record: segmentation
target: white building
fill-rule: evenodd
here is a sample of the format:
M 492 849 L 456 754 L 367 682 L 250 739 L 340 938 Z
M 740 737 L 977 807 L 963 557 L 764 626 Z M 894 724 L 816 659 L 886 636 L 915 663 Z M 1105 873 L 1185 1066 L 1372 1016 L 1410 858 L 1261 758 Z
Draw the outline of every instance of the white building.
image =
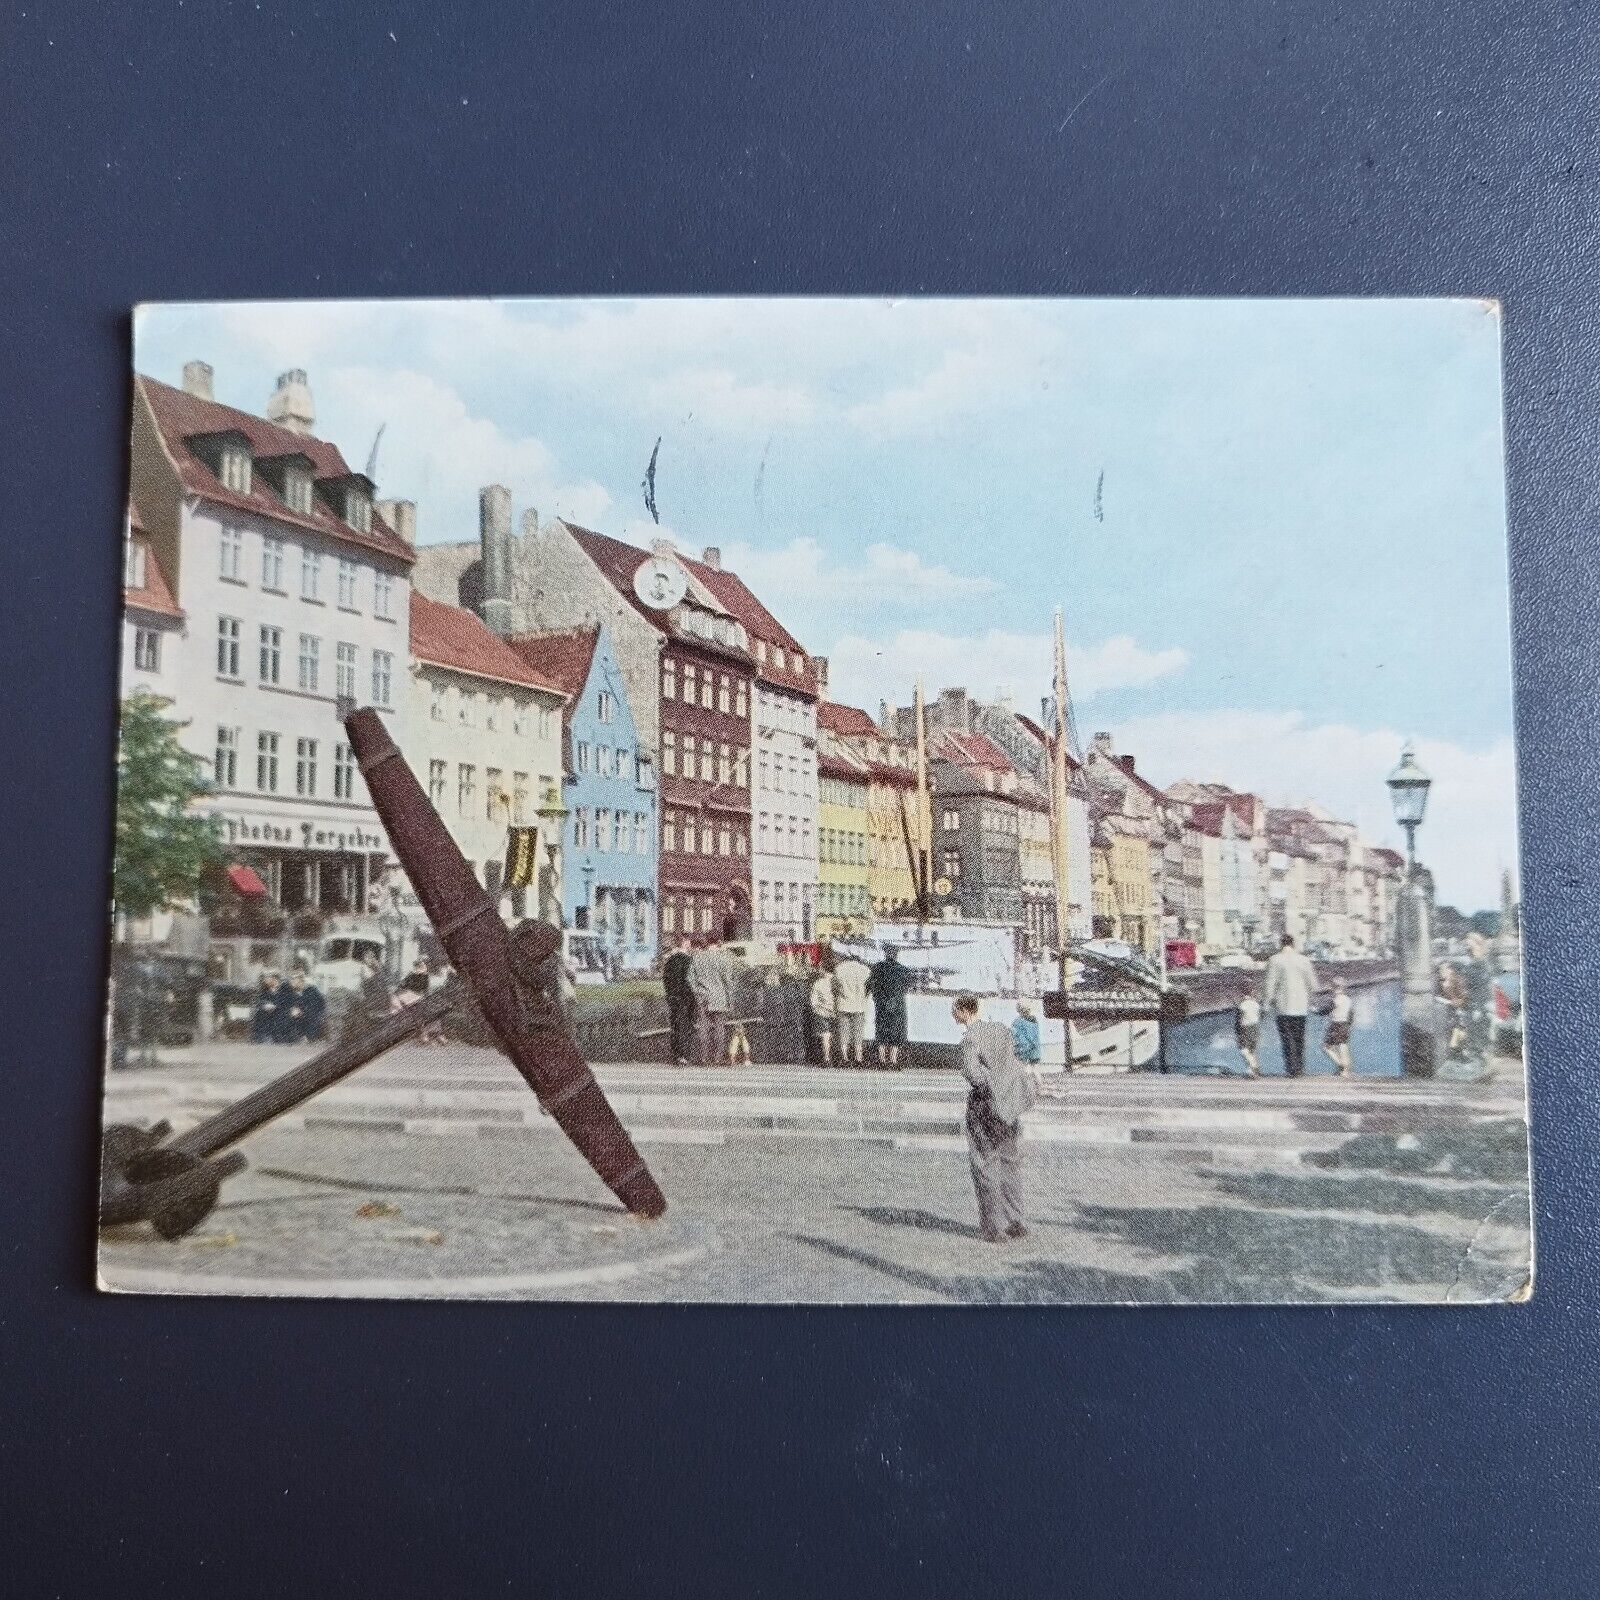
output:
M 559 800 L 563 772 L 562 713 L 567 695 L 536 672 L 472 612 L 412 593 L 410 599 L 412 665 L 408 685 L 409 705 L 401 729 L 401 744 L 409 763 L 475 874 L 491 894 L 498 895 L 504 880 L 508 830 L 515 825 L 538 825 L 538 809 L 552 796 Z M 510 897 L 509 910 L 517 917 L 560 906 L 560 839 L 553 855 L 541 839 L 539 896 L 517 889 Z M 413 919 L 422 917 L 419 905 L 402 902 Z
M 405 533 L 392 528 L 374 502 L 372 481 L 350 469 L 337 448 L 311 435 L 311 396 L 302 373 L 285 374 L 268 408 L 284 425 L 214 402 L 210 367 L 191 361 L 180 390 L 139 375 L 133 395 L 129 578 L 160 579 L 172 611 L 155 630 L 145 625 L 156 613 L 129 588 L 132 669 L 124 674 L 124 691 L 145 683 L 172 698 L 184 745 L 203 759 L 215 785 L 201 807 L 219 820 L 236 891 L 290 913 L 365 910 L 371 883 L 389 861 L 387 842 L 345 741 L 335 707 L 340 696 L 375 706 L 398 729 L 407 689 L 410 567 L 414 558 L 414 508 L 405 502 L 387 508 Z M 140 665 L 141 635 L 159 633 L 159 670 Z

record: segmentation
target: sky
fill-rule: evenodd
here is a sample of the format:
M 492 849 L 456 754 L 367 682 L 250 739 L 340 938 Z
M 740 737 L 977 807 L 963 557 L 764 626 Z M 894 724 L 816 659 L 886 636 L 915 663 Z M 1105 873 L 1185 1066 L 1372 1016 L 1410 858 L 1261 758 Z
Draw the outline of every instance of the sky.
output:
M 507 484 L 519 519 L 526 506 L 642 544 L 664 534 L 693 554 L 713 544 L 812 653 L 829 657 L 831 697 L 869 708 L 954 684 L 1034 710 L 1049 687 L 1052 610 L 1064 609 L 1073 697 L 1084 738 L 1104 728 L 1154 781 L 1218 780 L 1278 803 L 1311 799 L 1360 824 L 1373 843 L 1399 843 L 1383 781 L 1409 737 L 1436 783 L 1418 845 L 1444 900 L 1471 909 L 1498 904 L 1500 871 L 1516 861 L 1498 308 L 1478 300 L 697 300 L 291 302 L 143 306 L 135 317 L 136 369 L 176 385 L 187 358 L 212 364 L 217 399 L 259 414 L 280 370 L 306 369 L 322 435 L 361 468 L 380 425 L 379 494 L 417 500 L 421 543 L 476 538 L 478 488 Z M 645 510 L 640 482 L 658 437 L 657 529 Z

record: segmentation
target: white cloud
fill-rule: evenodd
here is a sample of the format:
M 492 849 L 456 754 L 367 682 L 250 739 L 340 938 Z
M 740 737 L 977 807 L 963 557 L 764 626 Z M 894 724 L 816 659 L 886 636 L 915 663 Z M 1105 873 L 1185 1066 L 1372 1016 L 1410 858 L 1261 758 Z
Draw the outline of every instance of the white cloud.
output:
M 889 639 L 877 640 L 854 635 L 837 640 L 830 652 L 830 696 L 841 701 L 875 707 L 879 699 L 906 704 L 919 673 L 930 698 L 945 686 L 963 685 L 982 698 L 1009 693 L 1020 711 L 1037 716 L 1040 699 L 1051 691 L 1053 647 L 1049 633 L 1015 633 L 993 628 L 976 635 L 954 635 L 929 630 L 903 629 Z M 1068 647 L 1068 675 L 1072 698 L 1081 704 L 1110 689 L 1144 685 L 1182 670 L 1189 658 L 1178 648 L 1150 649 L 1127 635 L 1117 635 L 1093 645 Z
M 1277 804 L 1311 800 L 1359 826 L 1369 841 L 1403 847 L 1384 784 L 1405 739 L 1399 731 L 1310 722 L 1300 713 L 1232 709 L 1212 712 L 1170 713 L 1127 720 L 1114 729 L 1117 748 L 1135 756 L 1140 771 L 1163 786 L 1181 778 L 1221 781 Z M 1515 759 L 1511 738 L 1503 737 L 1478 747 L 1424 738 L 1417 741 L 1418 759 L 1434 781 L 1425 822 L 1418 834 L 1418 854 L 1435 873 L 1440 900 L 1470 910 L 1498 905 L 1500 871 L 1516 861 Z
M 594 479 L 566 480 L 554 452 L 536 436 L 510 435 L 489 419 L 473 415 L 453 387 L 416 371 L 346 366 L 328 369 L 315 391 L 320 414 L 327 416 L 326 434 L 352 442 L 372 438 L 380 422 L 386 424 L 378 462 L 381 493 L 418 500 L 421 540 L 472 537 L 477 531 L 477 491 L 486 484 L 500 483 L 511 489 L 517 518 L 527 506 L 536 506 L 542 518 L 555 514 L 592 526 L 612 504 L 610 493 Z
M 813 397 L 798 385 L 742 381 L 726 368 L 683 368 L 653 382 L 645 389 L 648 406 L 675 418 L 692 419 L 727 433 L 765 434 L 776 429 L 808 426 L 817 409 Z
M 781 547 L 764 549 L 737 542 L 723 548 L 723 563 L 738 573 L 758 594 L 771 594 L 798 612 L 809 611 L 818 624 L 825 624 L 828 613 L 838 607 L 871 608 L 886 605 L 906 605 L 994 593 L 1000 586 L 989 576 L 959 574 L 941 564 L 929 564 L 916 552 L 881 542 L 866 546 L 858 561 L 837 561 L 813 538 L 801 536 Z

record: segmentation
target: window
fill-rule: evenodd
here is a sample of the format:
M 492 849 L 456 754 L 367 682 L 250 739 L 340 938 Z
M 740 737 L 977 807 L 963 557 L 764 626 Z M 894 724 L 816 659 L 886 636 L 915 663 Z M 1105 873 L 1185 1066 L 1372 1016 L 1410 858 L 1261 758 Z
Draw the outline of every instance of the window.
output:
M 374 614 L 381 620 L 394 620 L 393 576 L 388 573 L 379 571 L 374 574 Z
M 220 478 L 224 487 L 240 494 L 249 495 L 252 487 L 252 461 L 248 450 L 236 445 L 231 445 L 223 448 L 220 464 Z
M 357 580 L 359 569 L 358 565 L 353 559 L 340 556 L 338 563 L 337 586 L 337 602 L 340 608 L 348 610 L 357 609 Z
M 636 757 L 637 771 L 637 783 L 640 788 L 648 790 L 654 788 L 654 768 L 653 763 L 647 755 L 640 754 Z
M 585 774 L 591 771 L 591 745 L 585 741 L 579 741 L 576 746 L 576 769 L 578 773 Z
M 956 851 L 946 850 L 943 855 L 943 862 L 941 875 L 953 881 L 960 878 L 960 857 Z
M 709 782 L 714 781 L 715 767 L 715 754 L 713 742 L 708 738 L 701 741 L 700 754 L 700 776 L 702 781 Z
M 731 710 L 731 685 L 727 674 L 719 674 L 718 681 L 718 710 L 727 715 Z
M 664 730 L 662 734 L 662 763 L 663 771 L 666 775 L 675 776 L 677 772 L 676 736 L 673 730 Z
M 258 733 L 256 788 L 265 793 L 276 793 L 278 788 L 279 735 L 271 732 Z
M 460 726 L 471 727 L 475 725 L 475 694 L 465 689 L 457 689 L 457 721 Z
M 458 764 L 458 813 L 463 816 L 471 815 L 476 807 L 476 780 L 475 767 L 470 764 Z
M 758 789 L 765 791 L 769 788 L 768 760 L 768 751 L 764 748 L 758 752 L 757 770 L 758 774 Z
M 316 791 L 317 740 L 301 737 L 297 740 L 296 755 L 296 794 L 302 796 L 314 796 Z
M 223 526 L 220 536 L 220 577 L 229 581 L 242 581 L 243 537 L 242 530 L 236 527 Z
M 284 540 L 267 536 L 263 539 L 261 581 L 264 589 L 282 592 L 283 587 Z
M 669 896 L 664 898 L 661 911 L 662 931 L 669 934 L 676 931 L 677 912 L 676 901 Z
M 737 681 L 735 687 L 735 714 L 742 718 L 748 714 L 747 685 L 742 681 Z
M 351 747 L 347 743 L 340 742 L 335 744 L 334 771 L 334 798 L 341 800 L 353 799 L 355 769 L 356 765 Z
M 309 601 L 320 602 L 320 590 L 322 559 L 321 552 L 303 546 L 301 554 L 301 577 L 300 588 L 301 598 Z
M 599 775 L 608 777 L 613 775 L 614 769 L 614 751 L 611 745 L 597 745 L 595 750 L 596 768 Z
M 628 749 L 619 746 L 615 751 L 616 767 L 616 776 L 621 780 L 627 780 L 630 776 L 631 755 Z
M 574 844 L 576 848 L 587 848 L 590 843 L 590 815 L 588 807 L 576 807 L 573 812 L 574 824 Z
M 134 665 L 139 670 L 155 673 L 160 671 L 161 641 L 161 634 L 154 630 L 139 628 L 135 632 Z
M 650 848 L 648 817 L 646 813 L 641 812 L 635 814 L 634 825 L 634 848 L 637 854 L 648 855 Z
M 683 699 L 692 705 L 697 700 L 697 681 L 698 667 L 693 663 L 685 663 L 683 667 Z
M 259 630 L 259 678 L 262 683 L 276 685 L 281 680 L 281 650 L 282 630 L 276 626 L 262 625 Z
M 718 831 L 719 854 L 726 858 L 732 854 L 732 832 L 729 824 L 723 822 Z
M 392 655 L 388 652 L 375 650 L 372 654 L 372 697 L 374 705 L 386 707 L 391 704 L 392 684 Z
M 228 617 L 219 617 L 217 647 L 217 673 L 220 678 L 238 679 L 241 675 L 241 623 L 239 619 Z
M 541 706 L 538 711 L 538 733 L 540 737 L 548 738 L 553 730 L 553 712 L 550 706 Z
M 749 753 L 748 748 L 740 749 L 735 753 L 733 782 L 736 787 L 742 789 L 747 789 L 749 785 Z
M 354 699 L 356 692 L 356 645 L 342 642 L 336 645 L 336 696 Z
M 513 775 L 512 808 L 512 820 L 519 825 L 527 820 L 529 809 L 529 779 L 528 774 L 516 771 Z
M 498 731 L 500 725 L 501 709 L 501 702 L 499 697 L 490 695 L 486 697 L 485 724 L 486 730 L 491 732 Z
M 597 808 L 595 815 L 595 838 L 596 848 L 602 851 L 609 851 L 612 847 L 612 814 L 610 808 Z
M 298 671 L 298 685 L 301 690 L 313 693 L 318 692 L 320 671 L 320 639 L 313 635 L 301 634 L 299 640 Z
M 783 671 L 787 670 L 786 654 L 783 648 L 774 646 L 775 664 L 778 670 Z
M 350 526 L 363 533 L 371 532 L 371 502 L 364 490 L 351 485 L 346 491 L 346 520 Z
M 609 723 L 615 720 L 616 702 L 614 695 L 608 691 L 602 690 L 598 694 L 597 716 L 600 723 Z
M 684 734 L 682 744 L 682 776 L 688 779 L 694 779 L 697 775 L 698 741 L 694 735 Z
M 527 736 L 529 727 L 528 707 L 522 703 L 514 702 L 513 707 L 513 733 L 515 737 L 522 738 Z
M 669 700 L 677 698 L 677 662 L 672 658 L 663 658 L 662 665 L 662 697 Z
M 758 639 L 755 644 L 755 652 L 757 660 L 764 665 L 767 659 L 768 649 L 766 641 Z
M 284 499 L 289 508 L 308 518 L 312 513 L 312 499 L 313 485 L 310 473 L 299 467 L 287 467 L 284 476 Z
M 447 762 L 440 760 L 431 760 L 429 766 L 429 798 L 436 811 L 444 806 L 447 778 Z
M 493 822 L 503 812 L 505 800 L 502 769 L 488 768 L 486 772 L 486 820 Z
M 237 783 L 237 765 L 240 731 L 236 727 L 219 726 L 217 730 L 213 770 L 213 781 L 218 788 L 233 789 Z
M 719 745 L 718 752 L 717 778 L 719 782 L 726 784 L 732 781 L 732 750 L 730 745 L 725 742 Z
M 446 691 L 444 686 L 435 681 L 430 687 L 430 719 L 435 722 L 443 722 L 445 718 L 445 711 Z
M 942 824 L 945 831 L 950 832 L 959 831 L 960 825 L 959 812 L 953 809 L 947 809 L 943 811 Z
M 145 546 L 137 540 L 129 539 L 125 546 L 124 561 L 124 584 L 126 588 L 137 589 L 145 587 L 147 579 L 147 552 Z
M 714 691 L 713 674 L 707 669 L 702 673 L 700 702 L 703 709 L 712 709 L 714 704 Z
M 664 852 L 675 852 L 677 848 L 677 814 L 670 809 L 666 809 L 663 814 L 662 835 L 662 847 Z

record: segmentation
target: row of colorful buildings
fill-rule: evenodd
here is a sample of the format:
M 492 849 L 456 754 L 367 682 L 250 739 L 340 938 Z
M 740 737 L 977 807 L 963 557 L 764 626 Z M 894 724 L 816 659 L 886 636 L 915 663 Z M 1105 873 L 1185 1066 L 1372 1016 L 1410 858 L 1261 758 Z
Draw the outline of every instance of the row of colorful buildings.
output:
M 951 688 L 917 710 L 881 705 L 877 715 L 829 700 L 827 663 L 798 641 L 712 547 L 693 557 L 663 540 L 646 550 L 513 503 L 504 486 L 483 488 L 476 538 L 419 545 L 416 505 L 379 497 L 376 484 L 318 436 L 306 374 L 285 372 L 260 416 L 216 401 L 210 367 L 189 362 L 180 388 L 136 378 L 125 577 L 124 692 L 146 689 L 171 701 L 183 740 L 211 777 L 204 800 L 229 853 L 217 903 L 308 919 L 342 913 L 419 917 L 341 734 L 340 701 L 375 705 L 483 883 L 517 914 L 562 915 L 624 969 L 650 966 L 664 942 L 725 931 L 777 943 L 813 941 L 918 908 L 913 861 L 925 860 L 930 915 L 1013 922 L 1041 950 L 1059 942 L 1049 798 L 1049 722 Z M 1107 935 L 1153 950 L 1163 935 L 1231 949 L 1283 927 L 1340 948 L 1380 948 L 1392 915 L 1391 853 L 1368 850 L 1349 827 L 1313 810 L 1279 811 L 1212 785 L 1155 789 L 1100 735 L 1082 762 L 1069 762 L 1065 847 L 1070 936 Z M 533 882 L 509 887 L 505 868 L 511 829 L 538 828 Z M 675 574 L 664 605 L 638 578 L 653 557 Z

